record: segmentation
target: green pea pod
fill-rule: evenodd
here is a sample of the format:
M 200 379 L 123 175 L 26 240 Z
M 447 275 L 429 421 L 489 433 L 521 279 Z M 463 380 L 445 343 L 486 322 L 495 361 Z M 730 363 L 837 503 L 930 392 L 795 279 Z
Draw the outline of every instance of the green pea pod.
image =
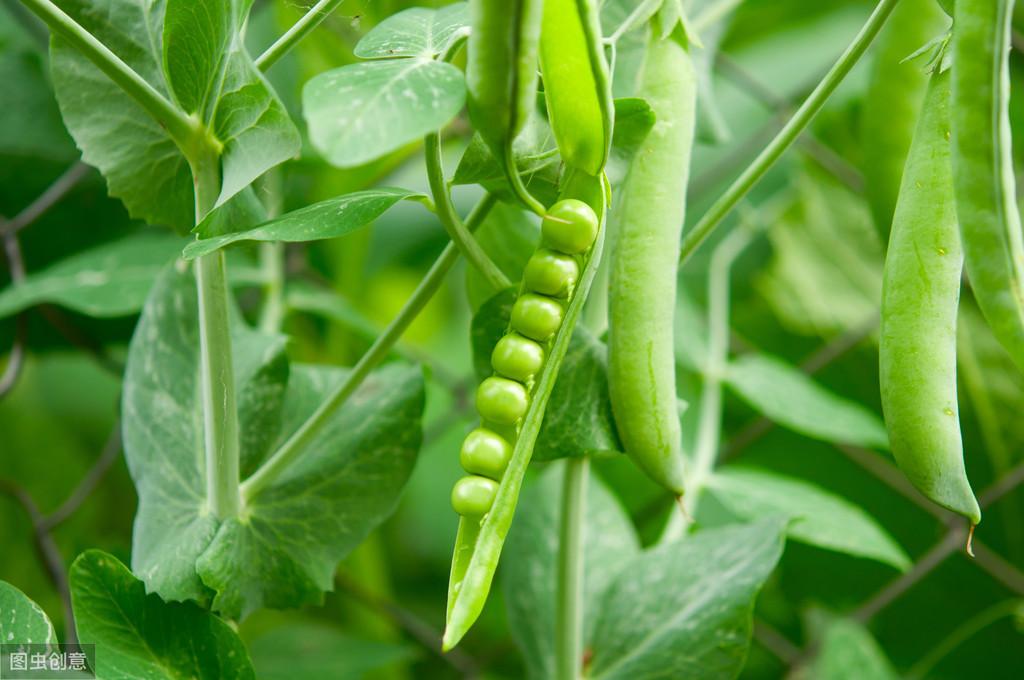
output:
M 1024 241 L 1016 200 L 1012 160 L 1009 112 L 1009 74 L 1010 24 L 1013 0 L 957 0 L 952 34 L 953 78 L 952 90 L 953 164 L 956 204 L 963 242 L 966 268 L 974 295 L 994 334 L 1020 368 L 1024 371 Z
M 882 404 L 894 458 L 909 480 L 930 500 L 968 518 L 974 525 L 980 521 L 980 509 L 966 477 L 958 413 L 956 363 L 956 328 L 963 260 L 953 189 L 950 141 L 950 75 L 936 71 L 928 85 L 924 106 L 909 153 L 894 216 L 884 274 L 880 347 L 880 379 Z
M 637 94 L 649 102 L 657 121 L 635 156 L 616 201 L 609 299 L 609 387 L 614 417 L 627 453 L 650 477 L 677 495 L 683 494 L 684 466 L 676 396 L 673 327 L 680 236 L 685 214 L 685 199 L 695 120 L 696 75 L 680 29 L 666 39 L 651 36 Z
M 517 502 L 550 394 L 601 259 L 604 217 L 607 196 L 603 179 L 587 175 L 581 171 L 570 171 L 564 183 L 562 199 L 575 198 L 589 205 L 596 217 L 596 230 L 592 231 L 586 252 L 576 252 L 572 239 L 566 239 L 564 232 L 546 236 L 548 249 L 563 244 L 563 253 L 578 256 L 582 261 L 579 278 L 572 282 L 568 299 L 559 303 L 565 305 L 561 322 L 551 338 L 544 341 L 544 361 L 536 375 L 528 378 L 529 404 L 525 414 L 513 424 L 484 421 L 487 435 L 481 437 L 478 430 L 471 434 L 464 446 L 462 460 L 474 466 L 483 456 L 477 454 L 483 440 L 489 449 L 500 450 L 502 440 L 513 443 L 507 462 L 488 467 L 501 472 L 496 493 L 488 511 L 481 518 L 474 513 L 460 516 L 449 586 L 446 625 L 442 648 L 447 651 L 457 644 L 480 615 L 486 601 L 506 536 L 511 526 Z M 516 373 L 534 364 L 525 354 L 513 361 L 496 352 L 496 367 L 511 365 Z M 538 341 L 523 338 L 524 328 L 517 325 L 514 306 L 509 338 L 521 348 Z M 518 302 L 524 299 L 540 299 L 524 282 Z M 551 208 L 554 215 L 561 201 Z M 466 446 L 471 444 L 472 451 L 466 451 Z M 506 376 L 496 379 L 511 381 Z
M 612 135 L 613 105 L 608 68 L 602 47 L 598 8 L 595 0 L 545 0 L 540 47 L 540 61 L 549 118 L 560 153 L 567 166 L 578 168 L 593 176 L 601 175 L 608 156 Z
M 883 242 L 887 241 L 905 163 L 917 123 L 929 76 L 919 60 L 903 61 L 948 28 L 949 19 L 935 0 L 902 0 L 893 12 L 877 42 L 877 51 L 862 114 L 861 136 L 864 141 L 863 168 L 865 190 L 877 230 Z
M 538 47 L 541 24 L 543 0 L 470 0 L 471 29 L 468 41 L 466 74 L 469 112 L 472 123 L 498 159 L 505 159 L 512 141 L 523 128 L 536 102 Z

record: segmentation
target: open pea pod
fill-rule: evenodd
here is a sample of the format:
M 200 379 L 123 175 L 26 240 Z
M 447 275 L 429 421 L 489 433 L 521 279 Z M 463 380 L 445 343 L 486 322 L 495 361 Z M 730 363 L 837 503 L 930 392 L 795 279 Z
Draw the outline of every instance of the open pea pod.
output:
M 482 382 L 477 403 L 486 427 L 472 432 L 463 446 L 462 463 L 471 475 L 457 482 L 452 501 L 461 516 L 453 557 L 443 647 L 446 651 L 457 644 L 477 619 L 485 604 L 512 519 L 549 398 L 601 260 L 608 195 L 604 179 L 571 169 L 565 180 L 559 202 L 553 206 L 546 221 L 552 220 L 544 232 L 545 247 L 535 256 L 551 276 L 525 274 L 508 333 L 498 345 L 510 339 L 514 348 L 541 346 L 540 364 L 530 358 L 536 353 L 521 352 L 511 360 L 497 351 L 492 359 L 498 374 Z M 567 209 L 589 213 L 595 227 L 584 239 L 559 227 L 573 222 L 571 218 L 558 220 L 559 212 Z M 562 312 L 555 331 L 544 314 L 534 314 L 523 302 L 533 305 L 558 304 Z M 548 266 L 544 263 L 568 262 L 571 257 L 579 268 Z M 569 272 L 567 288 L 558 283 L 559 272 Z M 527 312 L 521 316 L 516 312 L 520 304 Z
M 558 147 L 566 164 L 596 177 L 602 172 L 609 153 L 613 121 L 613 103 L 608 68 L 603 51 L 598 7 L 596 0 L 545 0 L 540 43 L 540 62 L 548 113 Z

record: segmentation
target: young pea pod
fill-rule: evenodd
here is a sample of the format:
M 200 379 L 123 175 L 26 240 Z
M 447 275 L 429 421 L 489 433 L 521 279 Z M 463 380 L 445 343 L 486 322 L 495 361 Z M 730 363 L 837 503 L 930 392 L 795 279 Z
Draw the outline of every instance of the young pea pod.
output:
M 664 40 L 652 33 L 642 71 L 639 95 L 647 100 L 656 114 L 656 123 L 635 156 L 617 200 L 614 222 L 609 299 L 609 388 L 614 417 L 627 453 L 651 478 L 677 495 L 683 494 L 684 466 L 676 396 L 673 330 L 680 237 L 685 213 L 685 198 L 695 120 L 695 74 L 682 32 L 679 28 Z
M 600 176 L 608 156 L 612 135 L 613 105 L 608 68 L 603 51 L 598 9 L 595 0 L 546 0 L 544 4 L 540 48 L 540 61 L 549 118 L 561 156 L 568 166 L 578 168 L 593 176 Z
M 953 192 L 953 181 L 950 154 L 950 73 L 939 73 L 937 66 L 928 87 L 921 116 L 909 153 L 895 211 L 884 273 L 880 346 L 880 379 L 882 402 L 893 455 L 906 476 L 929 500 L 966 517 L 975 525 L 980 521 L 980 510 L 966 476 L 958 414 L 956 364 L 956 326 L 963 260 Z
M 887 241 L 905 163 L 917 123 L 929 76 L 918 60 L 905 60 L 948 28 L 949 20 L 935 0 L 902 0 L 894 10 L 877 42 L 877 52 L 862 113 L 861 135 L 865 142 L 863 156 L 864 186 L 876 228 L 883 242 Z
M 1010 24 L 1013 0 L 957 0 L 952 35 L 952 113 L 953 165 L 956 205 L 962 236 L 966 268 L 974 295 L 993 333 L 1020 368 L 1024 371 L 1024 240 L 1016 200 L 1012 159 L 1009 113 L 1009 74 Z
M 452 505 L 461 516 L 453 555 L 443 647 L 446 651 L 456 645 L 476 620 L 484 606 L 512 518 L 548 400 L 601 258 L 605 196 L 603 180 L 576 172 L 567 179 L 561 200 L 550 209 L 542 224 L 543 246 L 534 254 L 515 304 L 507 334 L 496 344 L 491 360 L 496 373 L 482 382 L 477 393 L 477 407 L 482 419 L 481 427 L 470 432 L 463 444 L 459 457 L 467 474 L 453 488 Z
M 498 159 L 505 159 L 511 148 L 511 143 L 526 123 L 536 102 L 538 50 L 541 24 L 543 0 L 471 0 L 470 9 L 472 30 L 468 39 L 466 75 L 469 113 L 474 126 Z

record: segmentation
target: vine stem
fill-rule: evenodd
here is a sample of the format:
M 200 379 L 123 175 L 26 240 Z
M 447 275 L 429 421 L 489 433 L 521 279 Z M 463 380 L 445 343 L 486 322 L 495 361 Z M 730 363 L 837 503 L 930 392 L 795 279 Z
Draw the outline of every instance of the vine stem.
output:
M 325 20 L 345 0 L 321 0 L 311 8 L 276 41 L 255 60 L 256 67 L 262 71 L 267 70 Z
M 466 258 L 468 262 L 482 274 L 495 291 L 502 290 L 512 285 L 507 277 L 490 258 L 475 239 L 455 211 L 443 169 L 439 134 L 435 132 L 425 136 L 424 147 L 428 179 L 436 209 L 436 214 L 452 241 Z
M 709 209 L 683 238 L 681 246 L 680 264 L 685 263 L 731 212 L 739 202 L 757 183 L 794 142 L 822 108 L 827 100 L 862 56 L 879 32 L 899 0 L 881 0 L 853 41 L 786 124 L 758 156 Z
M 352 369 L 345 379 L 305 422 L 290 436 L 288 440 L 241 485 L 242 503 L 250 503 L 259 493 L 276 479 L 298 456 L 334 414 L 358 388 L 369 374 L 388 354 L 397 341 L 439 289 L 447 274 L 458 259 L 460 252 L 454 243 L 449 243 L 397 315 Z M 496 202 L 496 197 L 486 193 L 467 218 L 465 228 L 470 232 L 480 225 Z
M 561 500 L 561 505 L 557 575 L 555 638 L 555 653 L 556 679 L 561 680 L 576 680 L 582 677 L 584 545 L 587 485 L 589 474 L 589 456 L 566 459 Z
M 240 441 L 234 382 L 233 359 L 229 323 L 229 294 L 223 250 L 196 259 L 195 274 L 198 292 L 200 359 L 200 391 L 204 428 L 204 442 L 207 494 L 207 501 L 210 511 L 221 520 L 237 516 L 240 508 L 239 477 Z M 219 155 L 211 153 L 197 159 L 191 166 L 195 181 L 196 223 L 200 222 L 215 205 L 220 188 Z
M 54 34 L 67 41 L 109 77 L 151 115 L 183 149 L 195 146 L 198 140 L 207 140 L 201 121 L 188 115 L 158 91 L 105 45 L 50 0 L 21 0 L 24 4 L 49 27 Z

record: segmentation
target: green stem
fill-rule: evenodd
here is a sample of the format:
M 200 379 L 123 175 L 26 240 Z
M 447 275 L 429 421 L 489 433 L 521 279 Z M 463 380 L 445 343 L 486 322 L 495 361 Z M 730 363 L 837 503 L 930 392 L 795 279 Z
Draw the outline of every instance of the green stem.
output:
M 979 631 L 992 624 L 1004 617 L 1013 616 L 1019 611 L 1024 611 L 1024 600 L 1015 598 L 996 603 L 963 623 L 937 645 L 932 648 L 929 653 L 912 666 L 906 676 L 908 680 L 915 680 L 929 676 L 936 665 L 951 652 Z
M 515 157 L 512 143 L 510 140 L 505 150 L 504 155 L 505 172 L 514 195 L 533 212 L 539 216 L 544 217 L 546 210 L 545 206 L 531 194 L 523 182 L 515 161 Z
M 352 369 L 345 379 L 321 405 L 258 470 L 241 485 L 241 494 L 244 502 L 249 503 L 265 488 L 270 484 L 296 459 L 334 414 L 358 388 L 371 371 L 388 355 L 392 347 L 439 289 L 448 273 L 459 257 L 459 249 L 451 242 L 443 251 L 407 302 L 388 326 Z M 486 194 L 467 218 L 465 226 L 470 232 L 479 226 L 496 202 L 494 195 Z
M 425 136 L 425 154 L 428 178 L 438 217 L 453 242 L 466 258 L 469 263 L 481 273 L 494 290 L 502 290 L 511 286 L 511 282 L 489 257 L 472 235 L 455 211 L 444 174 L 442 163 L 440 140 L 439 134 L 435 132 Z
M 255 60 L 256 67 L 265 72 L 329 16 L 344 0 L 321 0 L 311 8 L 285 33 Z
M 207 501 L 211 512 L 221 519 L 237 516 L 240 508 L 239 481 L 240 437 L 234 386 L 233 362 L 229 322 L 229 291 L 223 250 L 198 258 L 195 264 L 195 273 L 198 292 L 200 356 L 200 392 L 203 418 L 207 492 Z M 220 186 L 219 155 L 210 153 L 191 165 L 195 180 L 196 220 L 197 225 L 215 205 Z
M 284 272 L 285 246 L 283 242 L 266 242 L 260 244 L 259 254 L 261 268 L 266 278 L 264 286 L 264 298 L 260 316 L 259 325 L 260 330 L 268 334 L 279 332 L 281 328 L 285 311 L 284 292 L 285 270 Z
M 829 97 L 859 60 L 878 33 L 899 0 L 881 0 L 861 30 L 846 50 L 779 133 L 683 238 L 681 249 L 680 264 L 684 263 L 720 224 L 739 202 L 756 184 L 793 143 L 821 109 Z
M 189 116 L 170 101 L 87 30 L 49 0 L 22 0 L 23 4 L 41 19 L 55 35 L 67 41 L 109 77 L 165 128 L 181 149 L 192 149 L 200 139 L 205 143 L 207 139 L 200 121 Z
M 582 677 L 583 639 L 584 520 L 586 513 L 586 495 L 589 472 L 589 458 L 585 456 L 566 459 L 563 482 L 557 572 L 555 646 L 556 679 L 561 680 L 577 680 Z

